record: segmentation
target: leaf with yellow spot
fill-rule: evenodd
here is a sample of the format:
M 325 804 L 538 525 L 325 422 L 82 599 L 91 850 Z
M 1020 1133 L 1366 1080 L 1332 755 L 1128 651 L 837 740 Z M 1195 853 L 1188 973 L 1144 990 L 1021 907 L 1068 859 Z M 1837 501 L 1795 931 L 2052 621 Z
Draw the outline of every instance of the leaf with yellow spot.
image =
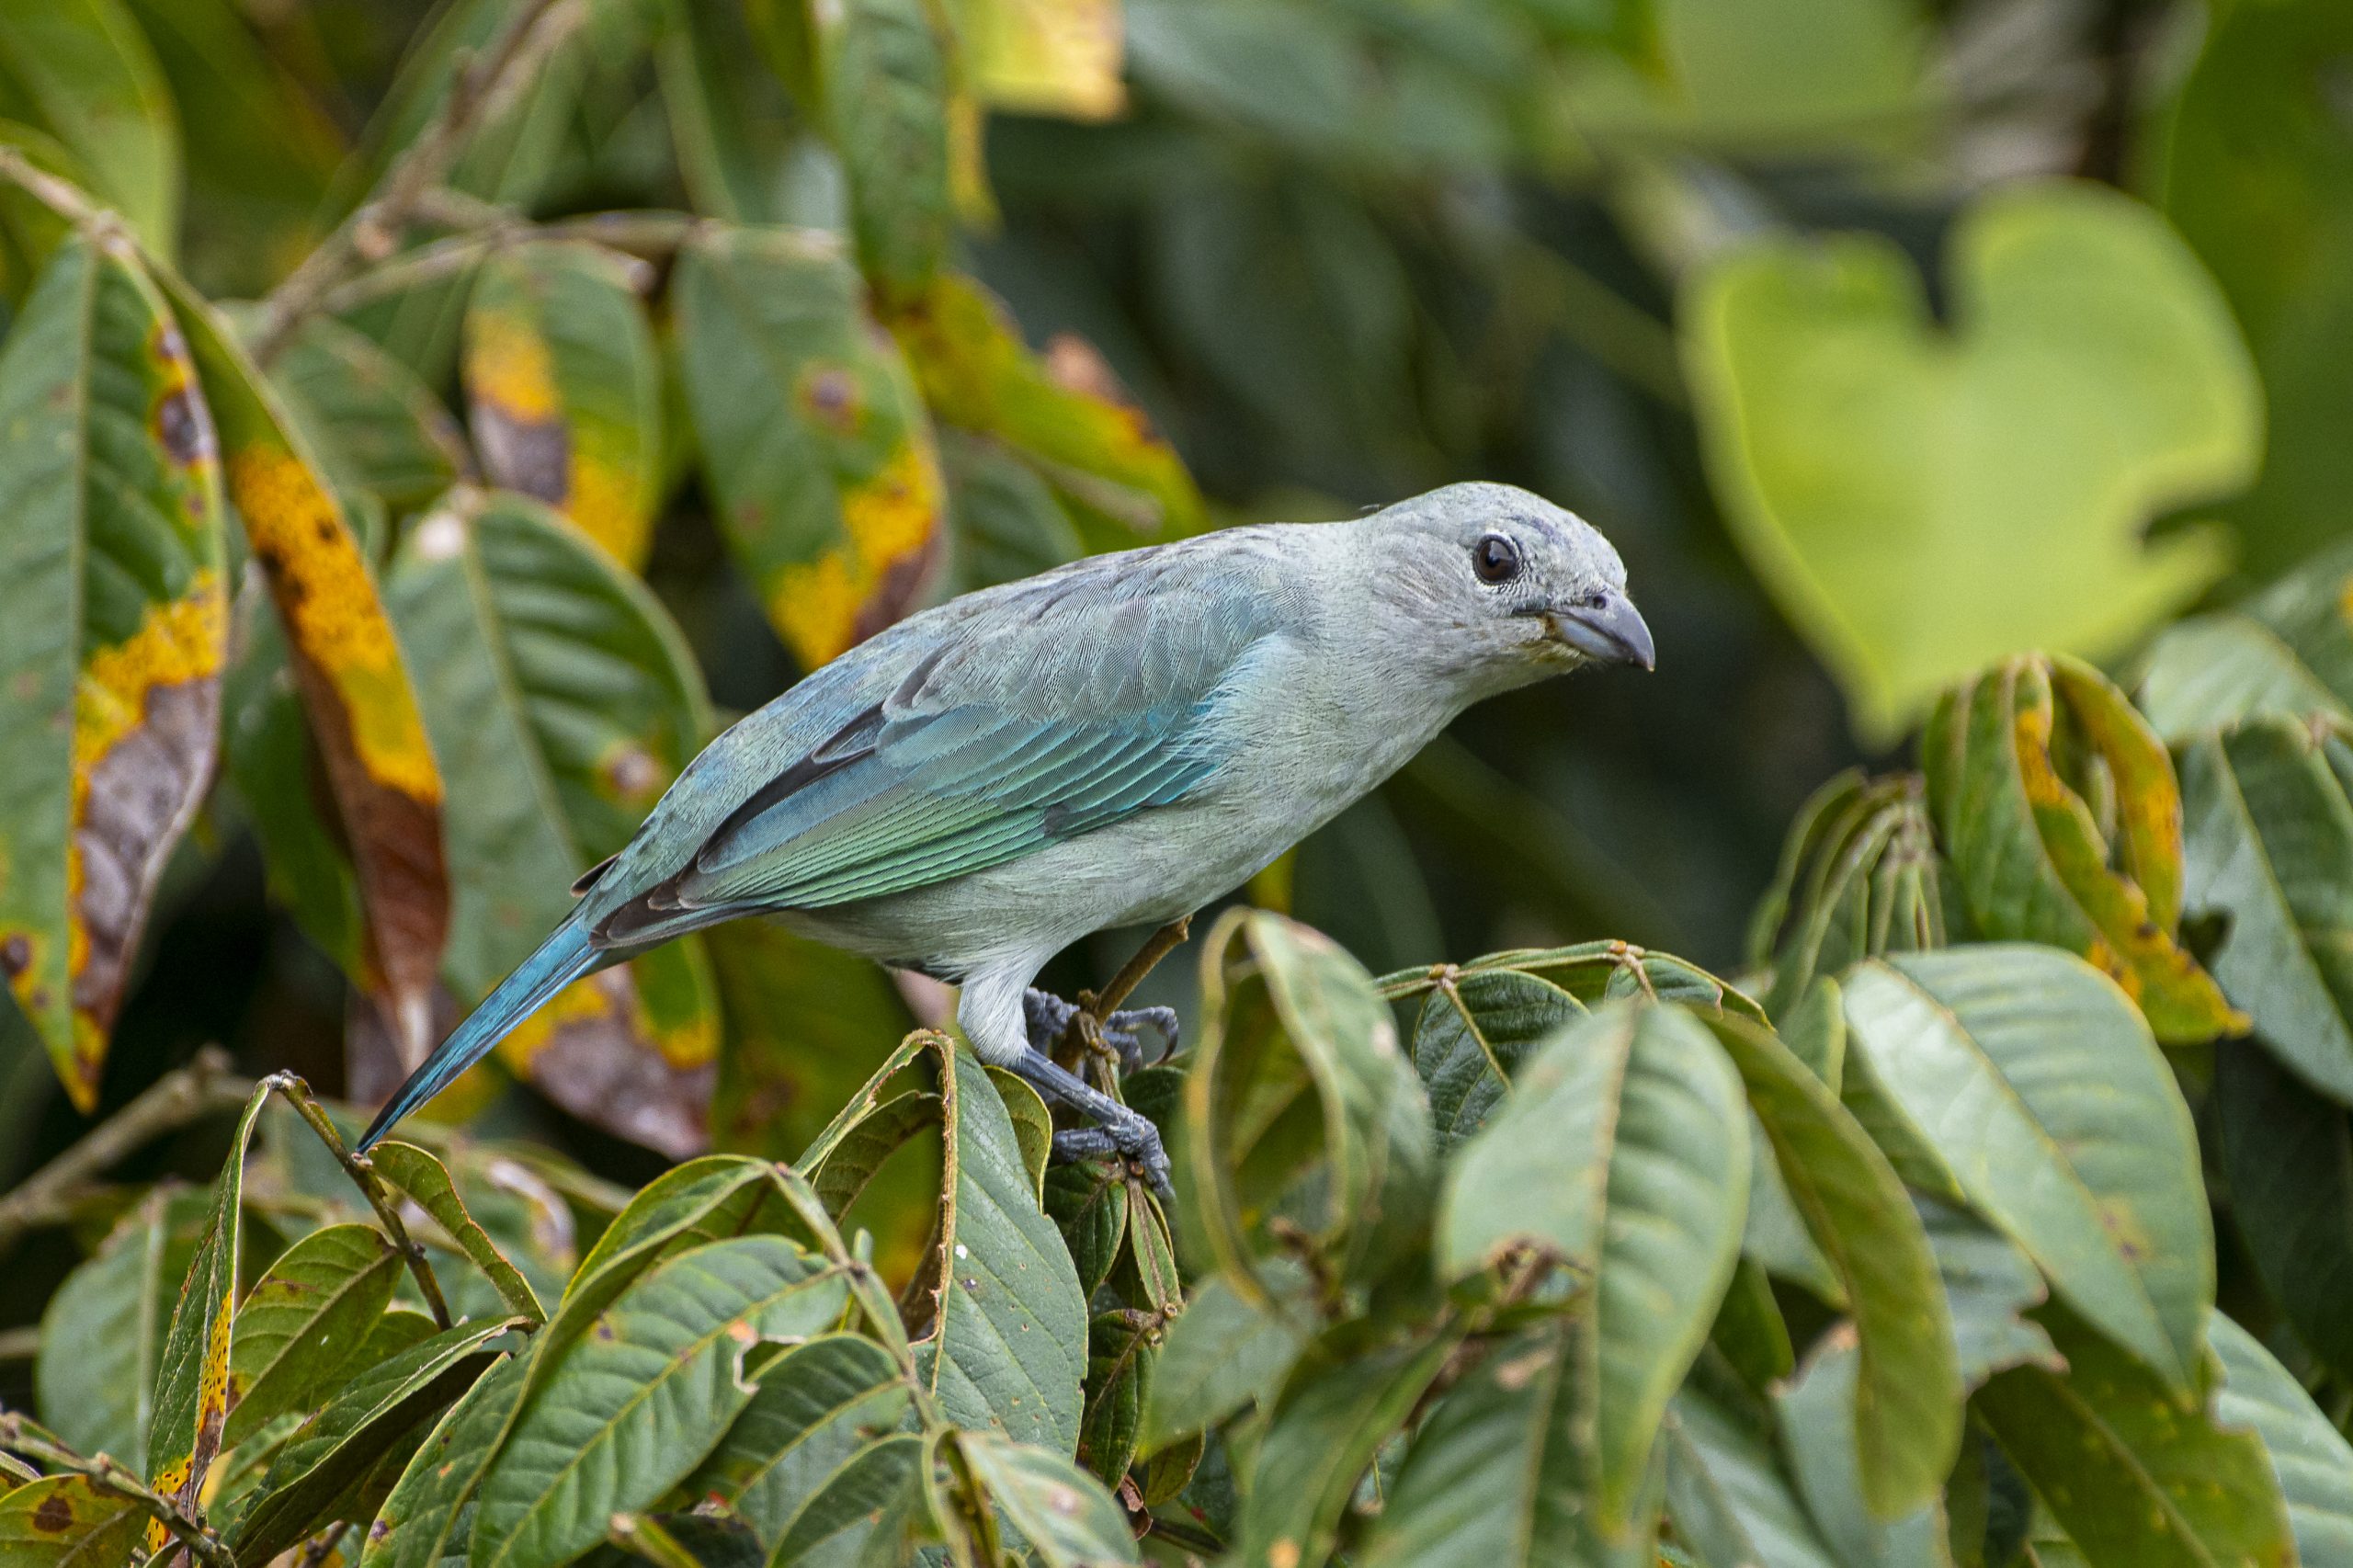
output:
M 1085 516 L 1092 514 L 1113 526 L 1095 530 L 1089 541 L 1097 550 L 1196 533 L 1209 526 L 1203 501 L 1181 459 L 1124 396 L 1097 352 L 1074 335 L 1057 337 L 1043 357 L 1031 353 L 1005 306 L 970 278 L 943 272 L 924 293 L 893 310 L 890 324 L 907 354 L 926 403 L 941 423 L 995 437 L 1028 461 Z
M 496 254 L 483 267 L 472 290 L 465 327 L 463 367 L 472 429 L 492 482 L 548 502 L 631 569 L 642 566 L 650 549 L 661 477 L 661 370 L 653 335 L 633 282 L 639 264 L 585 242 L 526 244 Z
M 906 362 L 867 312 L 858 277 L 836 244 L 823 235 L 790 231 L 713 227 L 699 233 L 682 254 L 674 285 L 686 389 L 723 533 L 784 641 L 804 668 L 813 668 L 907 613 L 926 594 L 940 554 L 944 504 L 933 437 Z
M 452 786 L 445 812 L 454 877 L 451 932 L 441 976 L 464 1005 L 476 1004 L 570 912 L 573 881 L 621 846 L 704 738 L 710 725 L 699 676 L 679 633 L 649 591 L 570 521 L 529 496 L 457 489 L 410 528 L 387 574 L 387 601 L 413 658 L 427 724 Z M 500 1058 L 578 1116 L 676 1155 L 702 1148 L 720 1028 L 717 994 L 699 948 L 688 942 L 574 983 L 510 1036 Z
M 290 671 L 351 869 L 360 919 L 360 980 L 410 1062 L 423 1059 L 433 971 L 448 927 L 449 898 L 441 835 L 442 782 L 399 644 L 360 546 L 301 435 L 216 311 L 177 283 L 172 291 L 220 431 L 229 495 L 268 586 L 286 636 Z
M 2038 941 L 2075 952 L 2113 977 L 2139 1005 L 2161 1042 L 2185 1045 L 2245 1030 L 2249 1024 L 2177 939 L 2183 867 L 2182 803 L 2173 767 L 2162 742 L 2098 670 L 2064 655 L 2008 658 L 1942 699 L 1921 739 L 1930 803 L 1972 925 L 1989 939 Z
M 157 1492 L 192 1504 L 219 1449 L 229 1405 L 232 1335 L 241 1255 L 244 1162 L 258 1115 L 271 1091 L 256 1088 L 241 1117 L 213 1196 L 211 1221 L 199 1244 L 164 1342 L 147 1443 L 149 1484 Z M 159 1522 L 150 1524 L 147 1540 L 151 1551 L 163 1546 L 166 1535 Z
M 1057 115 L 1084 121 L 1116 118 L 1127 106 L 1122 78 L 1122 22 L 1120 0 L 967 0 L 960 28 L 966 63 L 979 98 L 990 106 L 1022 113 Z
M 45 1477 L 9 1491 L 0 1501 L 0 1563 L 9 1568 L 80 1568 L 84 1565 L 128 1562 L 142 1538 L 142 1511 L 138 1504 L 99 1489 L 95 1482 L 77 1473 Z
M 8 686 L 0 708 L 0 970 L 79 1109 L 96 1106 L 107 1043 L 165 862 L 200 802 L 217 752 L 225 626 L 222 474 L 212 420 L 167 305 L 124 240 L 75 235 L 58 247 L 0 354 L 0 658 Z

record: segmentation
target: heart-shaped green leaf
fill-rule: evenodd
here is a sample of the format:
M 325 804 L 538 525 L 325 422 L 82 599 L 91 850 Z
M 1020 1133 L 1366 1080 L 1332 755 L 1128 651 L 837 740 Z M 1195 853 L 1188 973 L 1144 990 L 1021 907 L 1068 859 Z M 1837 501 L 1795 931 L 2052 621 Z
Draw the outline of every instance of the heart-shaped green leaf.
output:
M 2139 536 L 2152 516 L 2236 489 L 2253 474 L 2260 445 L 2261 410 L 2253 371 L 2219 290 L 2157 217 L 2126 197 L 2086 185 L 2006 187 L 1964 213 L 1949 245 L 1949 329 L 1932 323 L 1922 281 L 1890 240 L 1762 241 L 1699 272 L 1683 306 L 1685 350 L 1713 483 L 1744 552 L 1847 690 L 1858 733 L 1883 744 L 1946 683 L 1998 657 L 2039 646 L 2097 656 L 2117 649 L 2213 578 L 2223 560 L 2212 531 L 2186 531 L 2149 546 Z

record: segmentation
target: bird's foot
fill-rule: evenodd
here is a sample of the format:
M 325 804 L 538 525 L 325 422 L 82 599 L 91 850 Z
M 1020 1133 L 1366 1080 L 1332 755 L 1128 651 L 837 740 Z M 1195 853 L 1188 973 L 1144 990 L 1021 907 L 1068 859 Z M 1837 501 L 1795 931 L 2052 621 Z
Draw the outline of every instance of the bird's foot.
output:
M 1122 1074 L 1132 1074 L 1154 1062 L 1166 1060 L 1179 1046 L 1179 1023 L 1174 1007 L 1159 1006 L 1117 1011 L 1097 1021 L 1097 1030 L 1103 1043 L 1117 1054 Z M 1084 1010 L 1076 1004 L 1034 987 L 1024 991 L 1025 1029 L 1032 1051 L 1050 1056 L 1065 1035 L 1074 1018 Z M 1147 1027 L 1161 1037 L 1161 1050 L 1147 1062 L 1139 1030 Z
M 1173 1200 L 1168 1162 L 1158 1130 L 1150 1119 L 1055 1063 L 1041 1051 L 1034 1048 L 1010 1065 L 1013 1072 L 1040 1090 L 1042 1095 L 1094 1119 L 1096 1127 L 1059 1131 L 1054 1135 L 1054 1153 L 1064 1159 L 1094 1158 L 1115 1154 L 1132 1163 L 1163 1200 Z

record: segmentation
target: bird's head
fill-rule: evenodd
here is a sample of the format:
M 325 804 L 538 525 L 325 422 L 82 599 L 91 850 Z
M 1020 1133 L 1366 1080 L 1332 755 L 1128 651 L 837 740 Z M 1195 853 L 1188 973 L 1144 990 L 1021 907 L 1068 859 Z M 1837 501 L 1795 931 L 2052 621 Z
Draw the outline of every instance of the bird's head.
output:
M 1396 589 L 1412 597 L 1417 618 L 1443 629 L 1458 658 L 1507 685 L 1592 663 L 1654 666 L 1651 632 L 1627 594 L 1625 568 L 1613 546 L 1582 518 L 1527 491 L 1499 483 L 1453 484 L 1395 505 L 1363 520 L 1393 553 Z

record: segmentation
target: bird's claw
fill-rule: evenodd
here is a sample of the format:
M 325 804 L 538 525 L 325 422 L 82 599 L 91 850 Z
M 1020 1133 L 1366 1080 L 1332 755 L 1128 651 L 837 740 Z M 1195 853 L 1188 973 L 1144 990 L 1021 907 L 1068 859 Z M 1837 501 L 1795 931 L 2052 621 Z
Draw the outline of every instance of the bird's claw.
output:
M 1166 1060 L 1179 1047 L 1179 1022 L 1174 1007 L 1157 1006 L 1116 1011 L 1097 1023 L 1101 1040 L 1116 1052 L 1122 1074 L 1132 1074 L 1152 1063 Z M 1043 1054 L 1051 1055 L 1082 1009 L 1074 1003 L 1032 986 L 1024 993 L 1024 1022 L 1030 1046 Z M 1149 1028 L 1161 1037 L 1162 1050 L 1147 1062 L 1139 1029 Z

